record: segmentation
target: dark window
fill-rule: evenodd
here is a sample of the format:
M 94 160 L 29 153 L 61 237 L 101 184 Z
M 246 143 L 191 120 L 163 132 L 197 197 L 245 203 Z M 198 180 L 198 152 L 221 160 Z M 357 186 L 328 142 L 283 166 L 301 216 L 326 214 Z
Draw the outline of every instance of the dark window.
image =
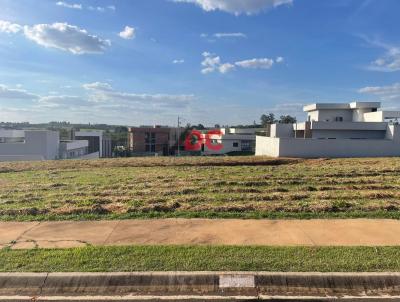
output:
M 146 132 L 145 135 L 145 151 L 148 152 L 155 152 L 156 150 L 156 133 L 154 132 Z
M 372 108 L 371 112 L 377 112 L 377 108 Z
M 245 140 L 241 141 L 241 147 L 242 151 L 252 151 L 253 149 L 253 142 L 248 140 Z
M 343 122 L 343 117 L 336 117 L 335 120 L 337 122 Z
M 233 147 L 239 147 L 239 143 L 235 142 L 233 143 Z
M 145 143 L 148 144 L 150 143 L 150 133 L 146 132 L 145 135 Z

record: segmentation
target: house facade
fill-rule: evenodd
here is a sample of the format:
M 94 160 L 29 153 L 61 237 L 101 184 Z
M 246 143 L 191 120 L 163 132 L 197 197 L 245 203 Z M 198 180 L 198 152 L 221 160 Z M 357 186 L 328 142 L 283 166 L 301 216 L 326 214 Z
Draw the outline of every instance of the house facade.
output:
M 132 127 L 128 128 L 128 148 L 131 153 L 135 156 L 153 156 L 157 155 L 164 156 L 170 155 L 176 145 L 179 132 L 177 128 L 166 127 L 158 126 L 143 126 L 141 127 Z
M 307 114 L 307 122 L 291 124 L 273 124 L 264 136 L 256 136 L 256 155 L 266 155 L 276 157 L 303 157 L 307 158 L 330 157 L 368 157 L 391 156 L 400 156 L 400 127 L 398 123 L 400 116 L 400 111 L 381 111 L 379 102 L 353 102 L 351 103 L 318 103 L 305 106 L 304 110 Z
M 68 159 L 74 159 L 93 158 L 93 156 L 98 154 L 89 154 L 88 149 L 88 141 L 84 140 L 78 141 L 73 140 L 69 141 L 60 141 L 60 136 L 58 131 L 42 130 L 0 130 L 0 161 L 32 161 L 45 160 Z
M 190 136 L 185 139 L 185 150 L 189 149 L 191 151 L 197 152 L 202 155 L 220 155 L 240 153 L 255 153 L 255 147 L 256 131 L 261 130 L 258 128 L 222 128 L 220 129 L 202 130 L 200 131 L 196 130 L 192 131 Z M 192 140 L 192 136 L 196 136 L 196 139 Z M 187 143 L 191 142 L 191 144 Z

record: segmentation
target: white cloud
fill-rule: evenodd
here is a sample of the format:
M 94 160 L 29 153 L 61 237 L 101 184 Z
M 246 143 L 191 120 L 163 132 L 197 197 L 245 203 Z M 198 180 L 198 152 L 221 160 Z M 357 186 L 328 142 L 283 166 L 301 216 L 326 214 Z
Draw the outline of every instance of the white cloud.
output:
M 83 88 L 87 90 L 102 91 L 112 91 L 113 89 L 111 85 L 107 83 L 97 82 L 93 82 L 95 83 L 88 83 L 83 85 Z
M 173 0 L 176 2 L 180 2 L 193 3 L 199 6 L 206 11 L 212 11 L 219 10 L 223 11 L 237 15 L 244 14 L 251 15 L 267 9 L 277 7 L 281 5 L 289 5 L 293 3 L 293 0 Z
M 220 65 L 218 69 L 219 71 L 221 71 L 219 72 L 224 74 L 229 72 L 233 70 L 234 68 L 235 70 L 235 65 L 234 65 L 230 63 L 225 63 L 221 65 Z
M 135 28 L 127 26 L 125 26 L 124 30 L 119 33 L 119 36 L 124 39 L 131 39 L 135 38 Z
M 39 24 L 31 27 L 27 26 L 24 26 L 24 33 L 27 38 L 42 46 L 49 48 L 56 48 L 61 50 L 68 51 L 75 54 L 103 53 L 112 43 L 108 40 L 104 40 L 94 35 L 90 35 L 87 31 L 76 26 L 70 25 L 66 23 L 54 23 L 52 24 Z
M 221 64 L 221 61 L 219 56 L 216 56 L 208 52 L 203 52 L 202 56 L 204 57 L 203 62 L 202 60 L 201 64 L 203 67 L 204 68 L 200 71 L 204 74 L 210 73 L 213 72 L 218 69 Z
M 208 52 L 203 52 L 202 56 L 205 57 L 201 63 L 203 67 L 201 71 L 204 74 L 213 73 L 211 72 L 218 71 L 224 74 L 229 72 L 235 70 L 236 67 L 239 67 L 247 69 L 270 69 L 275 62 L 280 63 L 284 61 L 283 57 L 277 57 L 276 62 L 272 59 L 266 58 L 257 58 L 246 60 L 238 61 L 234 63 L 228 63 L 230 62 L 223 63 L 220 57 L 215 55 Z
M 81 4 L 69 3 L 62 1 L 60 1 L 55 4 L 58 6 L 60 6 L 68 8 L 82 10 L 82 6 Z
M 50 96 L 45 96 L 40 98 L 38 102 L 39 102 L 39 107 L 48 107 L 52 108 L 59 107 L 69 107 L 67 108 L 74 106 L 74 107 L 85 106 L 89 105 L 89 102 L 85 99 L 81 97 L 77 96 L 61 95 L 48 95 Z
M 82 4 L 78 3 L 70 3 L 63 1 L 59 1 L 55 3 L 57 4 L 55 5 L 65 7 L 67 8 L 81 10 L 85 8 L 86 9 L 93 11 L 101 12 L 110 11 L 116 11 L 116 7 L 114 5 L 110 5 L 105 7 L 97 6 L 90 6 L 84 7 Z
M 10 88 L 5 85 L 0 84 L 0 101 L 3 100 L 35 100 L 39 98 L 39 96 L 22 89 L 16 89 Z
M 273 65 L 275 60 L 267 58 L 263 58 L 257 59 L 255 58 L 253 59 L 246 60 L 235 62 L 236 67 L 237 66 L 239 66 L 243 68 L 260 69 L 270 69 Z
M 183 59 L 176 59 L 171 62 L 174 64 L 182 64 L 186 61 Z
M 369 86 L 359 89 L 358 92 L 364 94 L 368 94 L 376 96 L 380 98 L 381 100 L 394 101 L 400 100 L 400 83 L 394 83 L 394 84 L 387 86 Z
M 107 83 L 96 82 L 92 83 L 84 84 L 83 87 L 90 92 L 89 97 L 90 101 L 97 103 L 117 104 L 121 106 L 123 105 L 128 106 L 139 106 L 136 108 L 150 108 L 147 106 L 153 106 L 167 108 L 183 108 L 187 106 L 195 99 L 194 95 L 187 95 L 181 94 L 177 95 L 165 94 L 141 94 L 122 92 L 114 90 L 111 85 Z
M 8 21 L 0 20 L 0 32 L 11 33 L 15 34 L 16 33 L 20 32 L 22 30 L 22 26 L 21 25 L 9 22 Z
M 105 7 L 97 6 L 88 6 L 87 9 L 92 11 L 103 12 L 107 11 L 107 10 L 111 11 L 115 11 L 116 9 L 117 8 L 113 5 L 110 5 Z
M 400 71 L 400 47 L 388 44 L 383 42 L 376 39 L 372 40 L 365 36 L 360 36 L 363 40 L 367 42 L 371 46 L 383 49 L 385 52 L 379 57 L 373 61 L 369 63 L 367 69 L 374 71 L 389 72 Z
M 244 33 L 238 32 L 234 33 L 215 33 L 213 36 L 217 38 L 245 38 L 247 37 Z

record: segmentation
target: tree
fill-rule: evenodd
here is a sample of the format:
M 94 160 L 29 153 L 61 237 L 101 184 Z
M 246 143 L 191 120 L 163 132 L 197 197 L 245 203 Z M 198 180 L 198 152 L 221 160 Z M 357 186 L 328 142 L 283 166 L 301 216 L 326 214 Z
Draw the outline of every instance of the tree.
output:
M 267 114 L 269 115 L 263 114 L 260 119 L 261 121 L 261 125 L 264 127 L 269 124 L 273 124 L 277 121 L 275 119 L 275 115 L 272 113 Z
M 124 126 L 117 126 L 116 128 L 115 126 L 114 132 L 117 133 L 122 133 L 126 134 L 128 132 L 128 128 Z
M 296 117 L 293 117 L 289 115 L 284 115 L 280 116 L 280 118 L 279 123 L 286 124 L 292 124 L 297 122 Z

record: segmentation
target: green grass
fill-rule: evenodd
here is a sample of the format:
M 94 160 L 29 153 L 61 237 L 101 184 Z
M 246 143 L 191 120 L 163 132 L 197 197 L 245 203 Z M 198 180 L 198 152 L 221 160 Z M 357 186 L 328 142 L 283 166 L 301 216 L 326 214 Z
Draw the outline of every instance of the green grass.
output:
M 319 218 L 400 218 L 400 158 L 378 158 L 319 160 L 275 159 L 263 157 L 239 157 L 210 158 L 200 157 L 178 158 L 138 158 L 83 161 L 60 161 L 17 163 L 0 163 L 0 220 L 7 220 L 128 219 L 175 217 L 238 218 L 298 218 L 302 219 Z
M 134 247 L 91 247 L 68 249 L 48 249 L 16 250 L 4 249 L 0 250 L 0 272 L 106 272 L 119 271 L 123 272 L 134 271 L 272 271 L 281 271 L 304 272 L 312 271 L 329 272 L 357 272 L 400 271 L 400 247 L 394 247 L 270 247 L 186 246 L 136 246 Z

